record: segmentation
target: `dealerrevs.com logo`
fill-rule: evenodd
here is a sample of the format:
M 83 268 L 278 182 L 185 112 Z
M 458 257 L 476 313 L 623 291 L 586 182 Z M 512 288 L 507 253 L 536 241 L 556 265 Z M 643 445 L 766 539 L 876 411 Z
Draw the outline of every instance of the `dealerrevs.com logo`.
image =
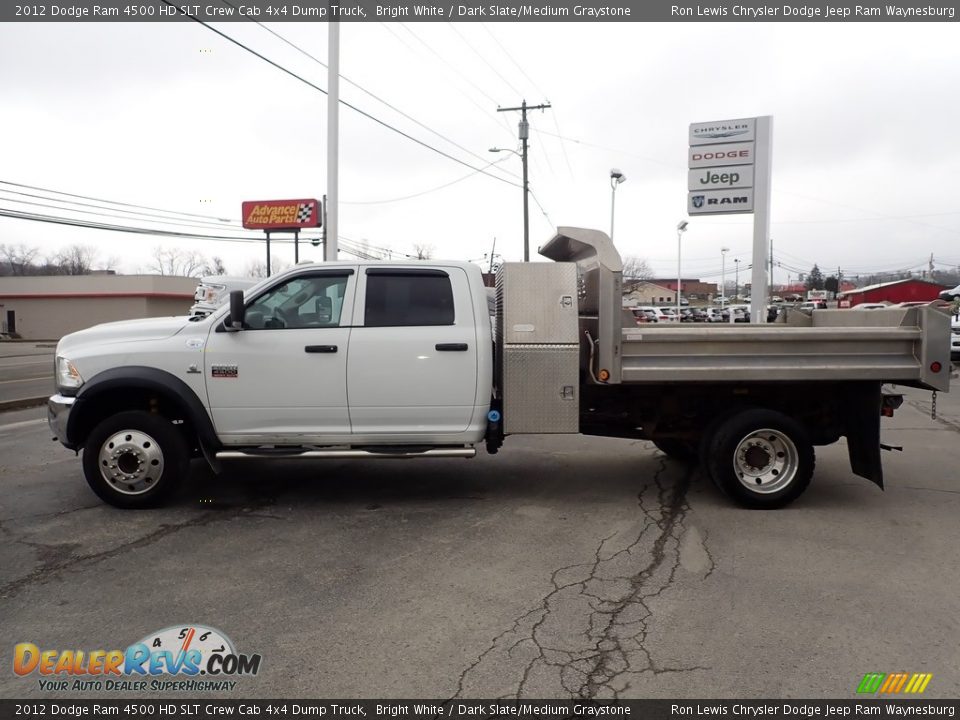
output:
M 169 627 L 147 636 L 123 650 L 60 650 L 42 649 L 32 642 L 19 643 L 14 647 L 13 671 L 20 677 L 36 677 L 41 691 L 181 691 L 234 690 L 238 682 L 237 677 L 254 676 L 260 671 L 262 655 L 237 653 L 231 640 L 218 630 L 203 625 L 193 624 Z

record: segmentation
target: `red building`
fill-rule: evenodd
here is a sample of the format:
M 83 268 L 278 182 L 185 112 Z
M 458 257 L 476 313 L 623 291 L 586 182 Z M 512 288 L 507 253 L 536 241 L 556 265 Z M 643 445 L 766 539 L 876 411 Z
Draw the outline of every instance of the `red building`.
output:
M 851 307 L 866 302 L 888 302 L 893 304 L 911 301 L 932 301 L 938 299 L 939 293 L 946 288 L 937 283 L 921 279 L 912 278 L 903 280 L 894 281 L 863 287 L 841 293 L 839 298 L 850 301 Z

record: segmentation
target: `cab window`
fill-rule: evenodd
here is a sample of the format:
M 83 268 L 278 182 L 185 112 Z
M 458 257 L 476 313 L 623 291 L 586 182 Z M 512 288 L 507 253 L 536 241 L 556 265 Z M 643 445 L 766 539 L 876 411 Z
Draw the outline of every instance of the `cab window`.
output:
M 371 269 L 367 271 L 364 325 L 370 327 L 421 326 L 453 325 L 455 320 L 453 294 L 450 279 L 446 272 L 438 270 L 403 270 Z
M 249 304 L 246 309 L 246 326 L 251 329 L 293 329 L 339 327 L 343 301 L 349 275 L 297 276 L 266 291 Z

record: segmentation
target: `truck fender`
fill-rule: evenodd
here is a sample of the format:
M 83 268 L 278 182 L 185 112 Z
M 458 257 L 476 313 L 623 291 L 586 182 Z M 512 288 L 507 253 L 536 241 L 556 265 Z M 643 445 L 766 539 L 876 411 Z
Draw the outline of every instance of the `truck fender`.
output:
M 151 392 L 161 396 L 180 411 L 197 433 L 205 456 L 210 456 L 221 447 L 210 417 L 199 397 L 185 382 L 168 372 L 155 368 L 143 366 L 126 366 L 106 370 L 96 375 L 81 387 L 69 415 L 66 431 L 68 448 L 75 449 L 81 447 L 92 429 L 90 419 L 96 417 L 98 401 L 119 391 L 127 392 L 138 390 Z

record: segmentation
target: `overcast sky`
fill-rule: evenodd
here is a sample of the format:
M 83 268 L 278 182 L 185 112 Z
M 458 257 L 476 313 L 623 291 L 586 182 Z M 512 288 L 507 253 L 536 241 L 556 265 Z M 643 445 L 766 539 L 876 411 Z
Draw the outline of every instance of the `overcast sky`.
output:
M 529 23 L 343 23 L 341 74 L 461 147 L 421 127 L 344 81 L 341 98 L 473 166 L 503 160 L 488 171 L 519 184 L 520 160 L 512 154 L 491 155 L 488 147 L 517 148 L 517 113 L 497 113 L 495 107 L 549 101 L 554 109 L 532 114 L 530 184 L 550 219 L 531 201 L 530 230 L 533 253 L 560 224 L 610 229 L 610 167 L 620 168 L 629 178 L 617 191 L 616 242 L 622 254 L 646 258 L 659 274 L 676 276 L 676 224 L 685 217 L 688 123 L 763 115 L 774 116 L 772 236 L 780 283 L 817 263 L 828 272 L 840 267 L 846 276 L 925 265 L 932 252 L 937 267 L 960 265 L 960 204 L 948 181 L 955 168 L 956 117 L 960 117 L 960 51 L 955 25 L 924 23 L 831 24 Z M 326 182 L 326 97 L 195 23 L 143 24 L 85 24 L 0 25 L 0 129 L 4 150 L 0 180 L 239 221 L 242 200 L 323 196 Z M 522 259 L 522 189 L 480 174 L 415 144 L 347 108 L 341 108 L 340 231 L 344 237 L 409 254 L 416 243 L 433 246 L 436 257 L 481 260 L 494 243 L 507 260 Z M 221 255 L 234 274 L 263 254 L 262 246 L 158 238 L 0 218 L 0 242 L 36 244 L 46 255 L 71 242 L 91 244 L 129 273 L 146 266 L 157 243 Z M 728 280 L 736 257 L 744 268 L 751 261 L 752 215 L 692 218 L 684 240 L 683 275 L 720 279 L 721 247 L 728 246 Z M 215 26 L 325 89 L 326 70 L 251 22 Z M 322 61 L 327 57 L 327 25 L 283 23 L 267 26 Z M 15 204 L 14 199 L 45 202 L 0 191 L 0 207 L 65 216 L 62 210 Z M 143 220 L 76 215 L 88 219 L 145 226 Z M 223 228 L 182 227 L 187 232 L 224 234 Z M 291 246 L 276 251 L 292 261 Z M 311 247 L 301 257 L 320 258 Z

